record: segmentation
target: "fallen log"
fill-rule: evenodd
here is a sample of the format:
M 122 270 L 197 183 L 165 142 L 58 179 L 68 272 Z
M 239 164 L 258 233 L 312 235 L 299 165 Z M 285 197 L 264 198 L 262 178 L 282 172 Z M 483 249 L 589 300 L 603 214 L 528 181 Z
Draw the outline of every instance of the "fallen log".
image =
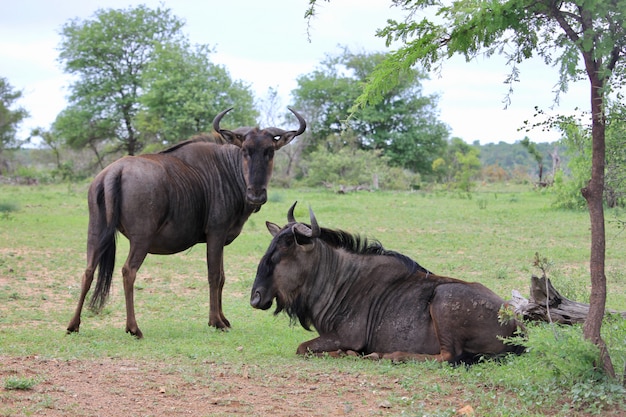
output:
M 530 298 L 528 299 L 524 298 L 519 292 L 514 290 L 512 299 L 509 303 L 517 314 L 519 314 L 526 320 L 551 322 L 572 325 L 570 324 L 581 323 L 585 321 L 589 311 L 589 305 L 570 300 L 563 296 L 555 289 L 550 280 L 544 277 L 540 278 L 534 275 L 531 277 Z M 612 310 L 607 310 L 607 312 L 620 315 L 626 319 L 626 312 L 619 312 Z

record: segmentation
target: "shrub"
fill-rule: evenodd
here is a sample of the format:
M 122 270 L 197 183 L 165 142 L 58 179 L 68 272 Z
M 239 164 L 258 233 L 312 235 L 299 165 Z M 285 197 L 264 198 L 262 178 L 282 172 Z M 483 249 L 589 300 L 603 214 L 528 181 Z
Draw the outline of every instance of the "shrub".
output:
M 36 380 L 32 378 L 16 377 L 9 377 L 4 380 L 4 389 L 9 390 L 29 390 L 33 388 L 36 384 Z
M 419 188 L 419 175 L 397 167 L 389 167 L 387 158 L 374 151 L 368 151 L 346 147 L 342 148 L 335 152 L 331 152 L 321 146 L 308 157 L 306 162 L 303 161 L 303 170 L 305 174 L 303 180 L 305 185 L 313 187 L 322 185 L 365 186 L 372 189 L 381 188 L 389 190 L 407 190 Z

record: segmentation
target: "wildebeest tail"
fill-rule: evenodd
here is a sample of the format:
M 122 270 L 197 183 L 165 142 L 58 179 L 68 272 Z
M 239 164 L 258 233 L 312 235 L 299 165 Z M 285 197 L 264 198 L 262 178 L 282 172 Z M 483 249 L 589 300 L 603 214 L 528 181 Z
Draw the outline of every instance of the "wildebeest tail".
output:
M 98 272 L 96 286 L 90 301 L 90 309 L 98 313 L 105 305 L 109 295 L 115 263 L 117 230 L 120 216 L 121 192 L 121 170 L 117 169 L 107 173 L 97 185 L 95 193 L 95 200 L 97 207 L 97 229 L 98 233 L 97 254 L 97 262 Z

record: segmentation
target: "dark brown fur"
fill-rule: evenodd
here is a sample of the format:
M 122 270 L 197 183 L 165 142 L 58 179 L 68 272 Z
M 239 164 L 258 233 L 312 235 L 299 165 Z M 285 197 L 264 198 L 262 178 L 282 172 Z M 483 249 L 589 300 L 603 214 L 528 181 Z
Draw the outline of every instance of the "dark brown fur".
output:
M 91 286 L 96 268 L 98 268 L 98 278 L 90 305 L 95 311 L 100 310 L 106 301 L 111 283 L 115 258 L 117 230 L 129 239 L 130 247 L 128 256 L 122 270 L 127 314 L 126 331 L 141 339 L 142 333 L 136 323 L 134 308 L 134 283 L 137 272 L 148 253 L 165 255 L 183 251 L 198 243 L 205 242 L 210 290 L 209 325 L 219 328 L 231 327 L 222 310 L 222 289 L 224 284 L 223 247 L 229 244 L 239 235 L 245 222 L 252 213 L 258 211 L 267 198 L 266 188 L 272 172 L 274 151 L 285 145 L 304 131 L 306 124 L 303 118 L 292 110 L 300 124 L 299 129 L 288 131 L 272 127 L 262 130 L 258 128 L 220 129 L 219 121 L 229 109 L 216 116 L 213 126 L 227 144 L 217 144 L 202 138 L 182 142 L 159 153 L 125 157 L 111 164 L 96 176 L 88 191 L 89 217 L 87 248 L 87 267 L 82 279 L 81 293 L 75 313 L 67 328 L 68 332 L 79 331 L 81 313 L 86 296 Z
M 492 356 L 512 351 L 519 352 L 522 348 L 502 343 L 501 338 L 512 337 L 518 328 L 515 322 L 499 323 L 498 312 L 505 302 L 489 289 L 478 283 L 471 283 L 434 274 L 407 257 L 398 253 L 384 250 L 378 242 L 371 243 L 345 232 L 319 228 L 312 215 L 311 226 L 291 221 L 283 228 L 268 222 L 268 228 L 274 237 L 259 265 L 251 293 L 251 305 L 256 308 L 269 309 L 276 298 L 276 314 L 284 310 L 293 320 L 297 319 L 307 330 L 312 325 L 320 336 L 301 344 L 297 350 L 299 354 L 314 354 L 348 352 L 400 360 L 413 359 L 471 363 L 481 356 Z

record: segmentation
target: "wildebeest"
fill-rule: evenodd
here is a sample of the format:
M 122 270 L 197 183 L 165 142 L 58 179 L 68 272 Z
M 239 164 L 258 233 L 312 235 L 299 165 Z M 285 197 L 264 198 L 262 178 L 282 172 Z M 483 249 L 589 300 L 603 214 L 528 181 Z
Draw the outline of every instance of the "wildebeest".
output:
M 300 124 L 298 129 L 289 131 L 273 127 L 264 129 L 244 127 L 233 130 L 220 129 L 221 118 L 232 109 L 228 109 L 215 116 L 213 127 L 229 144 L 210 143 L 201 139 L 184 141 L 159 153 L 124 157 L 111 164 L 98 174 L 90 186 L 88 193 L 89 217 L 87 248 L 87 266 L 83 277 L 79 301 L 74 315 L 67 328 L 68 333 L 79 331 L 81 310 L 93 280 L 95 269 L 98 268 L 98 279 L 90 303 L 92 309 L 99 311 L 106 301 L 111 284 L 115 258 L 117 229 L 129 239 L 130 249 L 122 270 L 126 307 L 126 331 L 139 338 L 143 335 L 135 319 L 133 290 L 136 275 L 147 254 L 171 254 L 183 251 L 198 243 L 205 242 L 210 292 L 209 325 L 223 329 L 231 326 L 222 311 L 222 291 L 225 279 L 223 264 L 223 247 L 231 243 L 239 234 L 249 216 L 260 209 L 267 199 L 266 189 L 272 173 L 274 152 L 287 144 L 307 128 L 303 117 L 290 108 Z
M 505 301 L 483 285 L 437 275 L 427 270 L 408 257 L 393 251 L 385 250 L 379 243 L 339 230 L 320 228 L 311 210 L 310 215 L 311 225 L 296 222 L 293 213 L 295 202 L 288 212 L 288 224 L 283 227 L 267 222 L 267 228 L 274 237 L 259 264 L 251 293 L 251 304 L 254 308 L 269 309 L 276 298 L 276 314 L 284 310 L 293 321 L 298 320 L 305 329 L 315 328 L 320 336 L 300 344 L 297 350 L 298 354 L 318 354 L 328 353 L 334 356 L 347 352 L 400 361 L 410 359 L 471 363 L 483 356 L 497 355 L 512 351 L 520 354 L 521 347 L 503 343 L 502 338 L 513 336 L 516 331 L 516 322 L 499 322 L 499 312 Z

